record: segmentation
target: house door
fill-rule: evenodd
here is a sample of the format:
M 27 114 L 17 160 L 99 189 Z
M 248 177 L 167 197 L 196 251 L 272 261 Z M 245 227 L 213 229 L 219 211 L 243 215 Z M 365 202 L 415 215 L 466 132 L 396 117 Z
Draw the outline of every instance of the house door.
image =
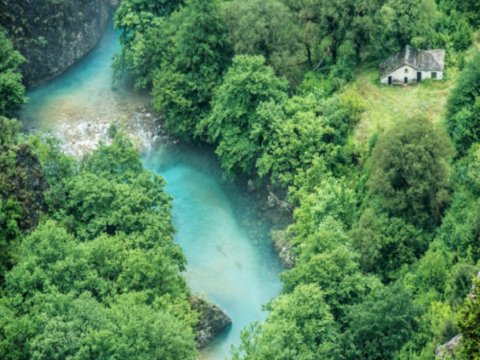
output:
M 417 81 L 419 84 L 422 80 L 422 72 L 417 72 Z
M 392 76 L 389 76 L 388 79 L 388 85 L 392 85 L 393 80 Z
M 408 84 L 408 77 L 404 77 L 404 83 L 407 84 Z

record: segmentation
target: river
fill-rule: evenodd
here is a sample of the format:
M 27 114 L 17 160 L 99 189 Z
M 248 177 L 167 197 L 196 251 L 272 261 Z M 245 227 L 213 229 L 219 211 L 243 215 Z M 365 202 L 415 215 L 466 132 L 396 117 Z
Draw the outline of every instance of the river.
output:
M 165 178 L 167 182 L 166 190 L 173 198 L 173 221 L 177 231 L 175 239 L 181 246 L 188 260 L 188 266 L 184 275 L 193 292 L 220 306 L 233 318 L 233 325 L 201 352 L 201 359 L 221 360 L 228 356 L 231 346 L 239 343 L 241 330 L 253 322 L 263 320 L 266 315 L 261 307 L 281 292 L 281 286 L 278 277 L 281 267 L 271 245 L 268 221 L 257 208 L 253 199 L 238 188 L 223 182 L 218 162 L 210 148 L 168 143 L 164 143 L 146 151 L 142 158 L 145 166 Z M 65 143 L 65 149 L 73 154 L 89 151 L 97 140 L 101 140 L 111 122 L 127 123 L 133 115 L 146 107 L 148 96 L 133 91 L 127 83 L 113 83 L 112 56 L 119 51 L 118 35 L 110 25 L 97 46 L 91 53 L 61 76 L 27 92 L 30 100 L 22 109 L 21 116 L 26 129 L 49 129 Z

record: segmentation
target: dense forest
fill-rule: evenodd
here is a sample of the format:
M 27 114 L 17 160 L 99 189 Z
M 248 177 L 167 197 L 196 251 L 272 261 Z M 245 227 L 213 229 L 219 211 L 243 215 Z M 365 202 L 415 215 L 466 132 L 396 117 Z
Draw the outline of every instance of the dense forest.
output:
M 153 109 L 163 116 L 167 130 L 182 141 L 212 144 L 228 181 L 253 184 L 259 193 L 274 192 L 291 210 L 290 223 L 273 234 L 290 261 L 281 276 L 283 293 L 266 306 L 269 318 L 244 330 L 240 345 L 231 351 L 232 360 L 395 359 L 480 359 L 480 305 L 477 293 L 480 252 L 480 53 L 479 49 L 480 3 L 475 0 L 122 0 L 115 14 L 115 26 L 121 33 L 121 52 L 113 61 L 117 77 L 133 76 L 136 88 L 150 91 Z M 161 178 L 145 170 L 134 147 L 120 129 L 110 128 L 111 145 L 102 144 L 91 154 L 76 160 L 63 154 L 59 142 L 49 136 L 21 134 L 15 116 L 17 107 L 26 101 L 20 70 L 23 60 L 4 31 L 0 33 L 0 315 L 0 358 L 9 359 L 196 359 L 195 332 L 200 317 L 181 272 L 187 266 L 181 249 L 173 240 L 170 200 Z M 377 69 L 381 61 L 408 45 L 424 49 L 446 49 L 446 104 L 436 122 L 421 111 L 374 130 L 364 142 L 357 139 L 356 130 L 371 106 L 355 81 L 362 72 Z M 417 86 L 427 93 L 436 86 L 428 81 Z M 453 347 L 441 347 L 455 337 L 459 342 Z

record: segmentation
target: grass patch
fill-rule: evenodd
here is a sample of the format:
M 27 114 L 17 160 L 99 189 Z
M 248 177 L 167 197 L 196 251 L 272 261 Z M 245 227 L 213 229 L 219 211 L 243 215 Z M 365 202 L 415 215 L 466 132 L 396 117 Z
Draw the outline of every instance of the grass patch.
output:
M 361 143 L 367 142 L 373 134 L 388 127 L 392 124 L 400 120 L 413 118 L 417 116 L 423 116 L 435 123 L 440 122 L 445 117 L 446 104 L 449 92 L 452 86 L 456 82 L 452 78 L 457 76 L 452 74 L 451 78 L 443 81 L 425 81 L 418 85 L 402 86 L 396 86 L 380 85 L 378 71 L 379 70 L 370 68 L 359 70 L 354 81 L 353 86 L 366 104 L 366 109 L 361 119 L 354 132 L 354 136 L 355 140 Z

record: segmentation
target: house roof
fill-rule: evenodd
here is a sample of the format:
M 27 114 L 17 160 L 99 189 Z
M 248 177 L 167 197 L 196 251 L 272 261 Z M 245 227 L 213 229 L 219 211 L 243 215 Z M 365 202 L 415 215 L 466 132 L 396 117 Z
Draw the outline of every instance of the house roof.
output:
M 410 46 L 406 46 L 398 53 L 390 57 L 381 64 L 381 75 L 383 77 L 403 66 L 407 65 L 412 67 L 417 70 L 424 71 L 443 71 L 445 64 L 445 50 L 440 49 L 438 50 L 418 50 Z

